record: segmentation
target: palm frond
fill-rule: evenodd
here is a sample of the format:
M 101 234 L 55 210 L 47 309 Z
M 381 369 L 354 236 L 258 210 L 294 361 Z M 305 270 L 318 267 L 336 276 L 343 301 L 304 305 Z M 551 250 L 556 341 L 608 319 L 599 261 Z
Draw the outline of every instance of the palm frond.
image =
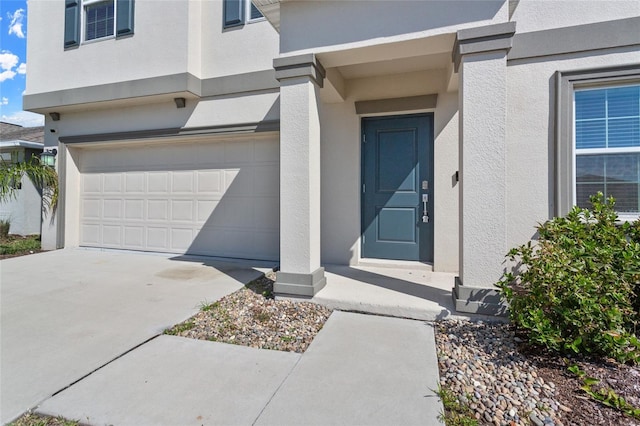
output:
M 16 197 L 22 177 L 26 175 L 30 179 L 41 194 L 43 203 L 42 207 L 45 217 L 50 211 L 54 217 L 57 206 L 59 190 L 58 181 L 58 176 L 54 168 L 45 165 L 40 162 L 39 158 L 34 156 L 29 161 L 20 163 L 11 163 L 4 161 L 0 161 L 0 200 L 5 201 Z

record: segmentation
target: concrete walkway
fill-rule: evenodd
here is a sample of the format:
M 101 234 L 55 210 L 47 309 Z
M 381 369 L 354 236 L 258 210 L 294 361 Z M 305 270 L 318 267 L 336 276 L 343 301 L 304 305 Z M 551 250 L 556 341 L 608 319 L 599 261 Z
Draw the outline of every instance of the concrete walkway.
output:
M 358 266 L 326 265 L 327 284 L 311 301 L 336 309 L 363 312 L 433 321 L 453 317 L 462 317 L 456 314 L 451 294 L 454 283 L 455 274 L 432 272 L 429 266 L 419 264 L 407 266 L 380 266 L 366 265 Z
M 432 391 L 437 388 L 438 376 L 433 327 L 427 322 L 336 311 L 304 355 L 159 335 L 163 330 L 193 315 L 204 302 L 210 303 L 234 291 L 274 265 L 254 262 L 223 262 L 207 258 L 173 259 L 164 256 L 108 251 L 69 249 L 0 261 L 0 418 L 2 425 L 31 408 L 42 413 L 74 419 L 93 425 L 332 424 L 435 424 L 442 405 Z M 326 304 L 341 303 L 344 308 L 431 319 L 449 314 L 445 289 L 434 288 L 424 271 L 345 268 L 329 268 L 330 285 L 319 294 Z M 449 286 L 446 276 L 442 285 Z
M 70 249 L 0 260 L 0 423 L 4 424 L 40 403 L 51 395 L 124 353 L 196 313 L 203 302 L 212 302 L 238 289 L 274 265 L 264 263 L 218 262 L 207 258 L 174 260 L 164 256 L 107 251 Z
M 220 343 L 197 341 L 171 336 L 160 336 L 103 368 L 76 384 L 42 403 L 38 409 L 39 413 L 79 420 L 96 425 L 348 425 L 435 425 L 442 405 L 432 390 L 437 388 L 438 374 L 432 326 L 424 322 L 341 312 L 334 312 L 323 329 L 303 355 L 242 347 Z

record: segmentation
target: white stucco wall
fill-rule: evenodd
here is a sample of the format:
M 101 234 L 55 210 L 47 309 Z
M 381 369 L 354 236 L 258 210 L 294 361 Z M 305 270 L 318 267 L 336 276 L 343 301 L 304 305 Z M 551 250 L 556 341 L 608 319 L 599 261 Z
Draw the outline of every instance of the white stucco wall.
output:
M 41 198 L 38 191 L 28 177 L 23 176 L 22 181 L 22 187 L 15 192 L 15 197 L 9 198 L 3 202 L 0 202 L 0 220 L 6 220 L 10 221 L 10 225 L 9 234 L 28 235 L 40 234 L 41 212 Z
M 135 4 L 134 36 L 119 39 L 108 38 L 81 43 L 78 48 L 64 50 L 64 0 L 30 0 L 28 9 L 29 29 L 29 39 L 27 55 L 29 59 L 29 72 L 27 76 L 26 94 L 30 95 L 65 89 L 84 87 L 188 72 L 201 79 L 272 69 L 272 59 L 278 55 L 278 34 L 266 20 L 255 22 L 224 30 L 222 15 L 223 1 L 137 0 Z
M 455 179 L 455 173 L 459 170 L 458 155 L 458 93 L 440 92 L 434 117 L 434 132 L 435 136 L 434 147 L 434 225 L 434 270 L 442 272 L 457 272 L 459 266 L 458 259 L 459 225 L 458 219 L 459 211 L 459 183 Z
M 202 48 L 203 36 L 202 32 L 203 24 L 203 11 L 207 3 L 203 3 L 200 1 L 189 1 L 188 20 L 189 24 L 188 27 L 187 44 L 188 48 L 187 63 L 187 68 L 191 74 L 199 78 L 202 78 L 202 66 L 203 58 L 207 58 L 203 54 Z
M 522 33 L 606 21 L 628 18 L 640 15 L 640 2 L 634 0 L 520 0 L 511 19 L 517 23 L 517 32 Z
M 177 0 L 161 1 L 142 0 L 135 3 L 135 34 L 131 37 L 119 39 L 109 38 L 82 43 L 78 48 L 64 50 L 64 0 L 30 0 L 28 9 L 29 29 L 29 42 L 27 48 L 29 71 L 27 75 L 26 94 L 33 94 L 71 88 L 97 85 L 186 72 L 187 68 L 189 21 L 189 3 Z
M 555 117 L 555 72 L 624 65 L 637 64 L 640 59 L 640 55 L 636 48 L 630 47 L 605 52 L 572 54 L 540 59 L 510 61 L 507 68 L 507 109 L 508 113 L 507 128 L 507 246 L 512 247 L 526 242 L 534 236 L 536 224 L 552 217 L 554 208 L 553 203 L 554 186 L 553 175 L 553 154 L 555 147 L 554 123 Z
M 206 78 L 245 73 L 263 70 L 271 70 L 273 66 L 272 59 L 278 56 L 279 42 L 279 35 L 269 22 L 264 19 L 258 21 L 248 22 L 244 25 L 223 30 L 223 10 L 222 1 L 204 1 L 202 5 L 202 77 Z
M 439 34 L 454 33 L 458 29 L 508 21 L 508 2 L 503 0 L 457 1 L 403 1 L 318 1 L 282 2 L 280 6 L 280 52 L 285 55 L 294 53 L 330 51 L 430 36 Z
M 360 253 L 359 245 L 361 229 L 360 208 L 361 186 L 360 131 L 360 118 L 356 115 L 354 103 L 350 101 L 336 104 L 321 104 L 321 163 L 322 167 L 321 184 L 321 222 L 322 262 L 333 264 L 357 264 Z

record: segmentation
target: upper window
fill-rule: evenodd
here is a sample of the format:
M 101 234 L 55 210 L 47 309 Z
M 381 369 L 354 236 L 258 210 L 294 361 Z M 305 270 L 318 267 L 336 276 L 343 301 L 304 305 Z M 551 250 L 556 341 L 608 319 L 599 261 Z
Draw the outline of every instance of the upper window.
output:
M 243 25 L 248 22 L 252 22 L 263 18 L 262 14 L 254 4 L 249 0 L 224 0 L 223 4 L 224 28 L 236 27 Z
M 247 13 L 248 19 L 248 21 L 252 21 L 264 18 L 264 17 L 257 7 L 250 1 L 252 0 L 246 0 L 246 2 L 248 9 Z
M 629 84 L 616 86 L 588 88 L 576 88 L 574 92 L 574 130 L 575 152 L 575 204 L 582 207 L 590 206 L 589 196 L 601 191 L 606 197 L 613 196 L 616 200 L 616 208 L 621 216 L 637 216 L 640 212 L 640 84 Z
M 132 36 L 134 32 L 134 0 L 65 0 L 65 12 L 64 45 L 65 49 L 78 47 L 81 40 L 88 41 L 112 37 L 123 37 Z
M 85 40 L 87 41 L 114 35 L 115 17 L 115 6 L 113 0 L 104 1 L 90 2 L 85 1 Z

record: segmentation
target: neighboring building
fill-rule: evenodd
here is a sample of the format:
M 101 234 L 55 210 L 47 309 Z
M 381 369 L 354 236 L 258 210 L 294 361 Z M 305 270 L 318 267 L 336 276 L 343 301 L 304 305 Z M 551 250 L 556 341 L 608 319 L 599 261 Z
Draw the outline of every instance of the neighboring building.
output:
M 10 221 L 9 234 L 26 235 L 39 235 L 41 231 L 42 207 L 42 199 L 41 194 L 28 177 L 24 176 L 21 182 L 16 184 L 15 196 L 0 202 L 0 220 Z M 44 132 L 44 127 L 25 127 L 0 121 L 0 161 L 7 163 L 16 163 L 28 161 L 34 156 L 38 156 L 43 152 Z
M 638 217 L 640 183 L 640 3 L 636 1 L 491 1 L 296 1 L 280 0 L 228 1 L 32 0 L 29 4 L 28 72 L 24 109 L 46 114 L 46 147 L 57 147 L 62 190 L 57 225 L 43 232 L 45 247 L 84 246 L 280 260 L 275 293 L 303 296 L 315 295 L 325 283 L 323 264 L 357 264 L 365 257 L 426 262 L 436 270 L 459 273 L 454 295 L 459 310 L 492 312 L 499 308 L 493 285 L 501 275 L 507 250 L 534 237 L 536 223 L 564 213 L 598 189 L 617 197 L 624 216 Z

